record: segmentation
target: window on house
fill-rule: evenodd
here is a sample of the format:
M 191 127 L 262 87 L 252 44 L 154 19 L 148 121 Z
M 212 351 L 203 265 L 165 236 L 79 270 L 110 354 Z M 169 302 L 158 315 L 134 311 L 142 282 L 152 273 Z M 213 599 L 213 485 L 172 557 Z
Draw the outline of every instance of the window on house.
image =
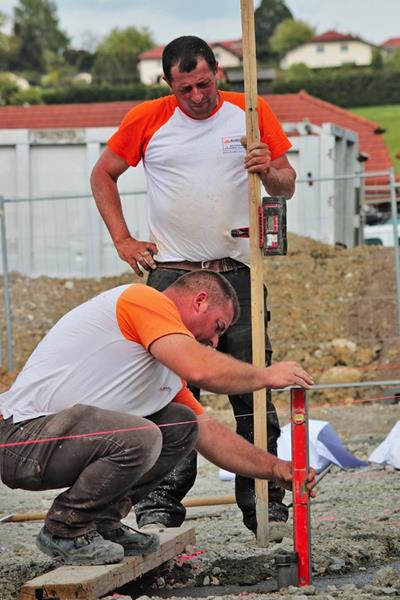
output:
M 347 44 L 342 44 L 340 49 L 341 49 L 342 52 L 347 52 L 348 50 L 349 49 Z
M 319 53 L 323 53 L 325 49 L 324 46 L 320 45 L 316 47 L 316 52 Z

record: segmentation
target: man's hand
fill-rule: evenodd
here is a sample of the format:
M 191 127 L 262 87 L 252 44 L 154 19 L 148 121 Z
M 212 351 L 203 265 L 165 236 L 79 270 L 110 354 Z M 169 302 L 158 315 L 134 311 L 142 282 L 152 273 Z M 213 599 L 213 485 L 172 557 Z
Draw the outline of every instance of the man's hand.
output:
M 274 389 L 278 389 L 296 385 L 309 390 L 314 383 L 313 379 L 297 362 L 291 361 L 285 361 L 283 362 L 276 363 L 266 368 L 268 375 L 268 387 Z
M 134 240 L 133 238 L 129 237 L 114 243 L 121 259 L 127 262 L 139 277 L 143 277 L 143 273 L 142 269 L 148 271 L 156 269 L 157 266 L 152 256 L 158 252 L 157 246 L 153 243 L 145 241 Z
M 271 153 L 267 144 L 260 141 L 252 144 L 247 148 L 247 141 L 246 137 L 242 137 L 240 141 L 243 146 L 248 150 L 244 162 L 244 166 L 249 172 L 267 175 L 271 164 Z
M 292 469 L 292 465 L 291 461 L 287 461 L 277 458 L 273 464 L 272 468 L 273 476 L 273 480 L 281 487 L 285 489 L 292 490 L 292 482 L 293 476 Z M 307 479 L 306 488 L 308 492 L 310 497 L 314 498 L 316 494 L 313 488 L 315 484 L 315 470 L 311 467 L 308 472 Z

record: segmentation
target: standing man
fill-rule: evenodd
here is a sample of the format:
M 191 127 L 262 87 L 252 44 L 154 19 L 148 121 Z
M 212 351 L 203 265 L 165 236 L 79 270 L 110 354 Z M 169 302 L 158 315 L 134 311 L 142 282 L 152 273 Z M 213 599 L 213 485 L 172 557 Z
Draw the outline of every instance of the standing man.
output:
M 247 187 L 247 172 L 257 172 L 267 193 L 289 198 L 294 194 L 295 173 L 285 155 L 291 145 L 275 116 L 261 97 L 258 103 L 260 141 L 245 150 L 241 142 L 245 134 L 245 103 L 244 94 L 218 91 L 216 78 L 218 64 L 210 47 L 201 38 L 185 36 L 174 40 L 165 47 L 163 54 L 164 77 L 171 89 L 172 95 L 140 104 L 127 114 L 95 166 L 91 178 L 93 195 L 121 259 L 125 260 L 137 274 L 142 275 L 142 269 L 149 271 L 148 285 L 163 291 L 185 272 L 206 268 L 223 274 L 236 290 L 241 308 L 241 319 L 220 339 L 219 350 L 246 362 L 252 361 L 250 277 L 248 240 L 232 237 L 229 231 L 248 224 Z M 139 526 L 156 523 L 172 527 L 180 525 L 186 515 L 181 501 L 194 482 L 196 471 L 195 457 L 192 453 L 160 485 L 135 507 Z M 117 186 L 119 176 L 131 166 L 136 166 L 141 159 L 144 165 L 147 181 L 148 203 L 148 220 L 151 242 L 133 239 L 124 218 Z M 242 511 L 245 525 L 255 533 L 257 528 L 255 508 L 254 479 L 238 476 L 236 480 L 236 500 Z M 229 395 L 235 415 L 238 433 L 249 441 L 253 442 L 253 394 Z M 269 516 L 271 522 L 286 522 L 288 513 L 283 501 L 284 491 L 271 482 L 269 490 Z M 275 408 L 268 397 L 268 450 L 276 455 L 280 430 Z M 266 333 L 266 365 L 271 363 L 271 347 Z

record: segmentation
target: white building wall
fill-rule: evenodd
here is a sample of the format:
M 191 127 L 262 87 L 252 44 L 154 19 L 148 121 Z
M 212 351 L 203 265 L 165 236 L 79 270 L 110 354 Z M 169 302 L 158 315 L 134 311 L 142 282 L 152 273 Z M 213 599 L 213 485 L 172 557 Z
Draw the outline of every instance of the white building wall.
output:
M 218 45 L 213 46 L 213 51 L 215 55 L 220 67 L 224 69 L 225 68 L 236 67 L 241 65 L 241 61 L 239 57 L 227 50 L 223 47 Z
M 363 42 L 356 40 L 351 41 L 308 43 L 288 52 L 281 62 L 281 68 L 286 69 L 297 63 L 304 63 L 311 68 L 320 68 L 337 67 L 349 63 L 359 66 L 366 66 L 371 63 L 373 47 Z
M 55 130 L 0 130 L 0 195 L 7 200 L 5 207 L 9 269 L 35 276 L 43 274 L 60 277 L 77 277 L 114 275 L 127 270 L 126 265 L 119 259 L 108 232 L 101 219 L 90 193 L 89 179 L 92 168 L 114 128 Z M 136 168 L 127 170 L 120 178 L 119 183 L 126 220 L 133 236 L 140 239 L 148 239 L 145 196 L 146 183 L 142 164 Z
M 161 59 L 147 59 L 141 60 L 138 64 L 138 69 L 141 82 L 147 85 L 158 83 L 163 74 L 162 63 Z

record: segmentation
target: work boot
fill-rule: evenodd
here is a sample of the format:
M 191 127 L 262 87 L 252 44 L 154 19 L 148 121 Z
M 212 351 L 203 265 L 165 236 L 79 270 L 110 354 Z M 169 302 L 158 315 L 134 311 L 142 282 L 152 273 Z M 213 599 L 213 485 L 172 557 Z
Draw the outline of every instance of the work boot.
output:
M 37 547 L 44 553 L 53 558 L 61 558 L 64 563 L 71 565 L 101 565 L 118 563 L 124 559 L 124 548 L 120 545 L 104 539 L 97 531 L 92 531 L 86 534 L 73 538 L 63 538 L 54 535 L 44 526 L 39 532 L 36 541 Z
M 153 533 L 149 534 L 143 533 L 132 528 L 126 525 L 121 525 L 119 528 L 107 531 L 102 531 L 102 535 L 105 539 L 120 545 L 124 548 L 125 556 L 130 556 L 147 555 L 157 550 L 161 544 L 158 535 Z

